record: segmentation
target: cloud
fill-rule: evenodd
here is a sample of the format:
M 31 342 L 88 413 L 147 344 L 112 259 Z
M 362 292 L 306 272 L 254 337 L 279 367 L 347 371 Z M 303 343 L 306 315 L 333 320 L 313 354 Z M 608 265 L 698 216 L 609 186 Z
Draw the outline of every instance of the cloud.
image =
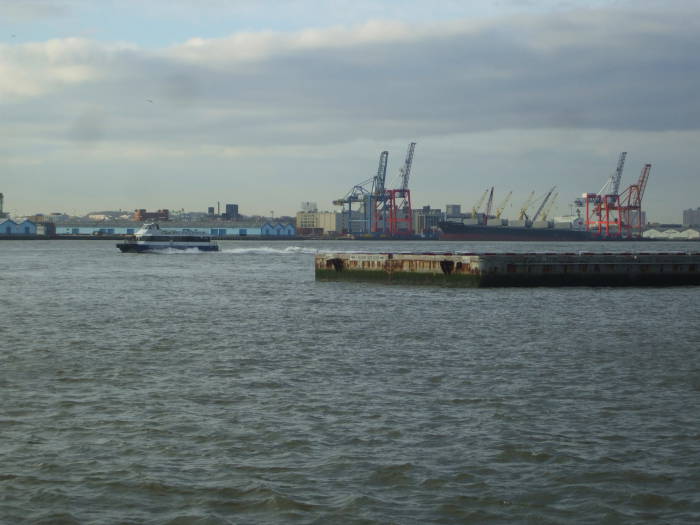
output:
M 86 97 L 93 103 L 118 103 L 125 93 L 146 97 L 162 96 L 161 103 L 172 103 L 170 117 L 177 118 L 178 104 L 199 102 L 199 113 L 187 112 L 187 120 L 215 140 L 227 121 L 236 135 L 240 115 L 260 113 L 261 118 L 240 138 L 261 140 L 268 132 L 277 140 L 315 140 L 350 133 L 359 126 L 380 135 L 404 126 L 428 133 L 473 131 L 498 128 L 565 127 L 632 129 L 689 129 L 699 125 L 697 91 L 700 81 L 700 58 L 696 43 L 700 22 L 688 16 L 586 10 L 545 16 L 520 16 L 479 23 L 465 21 L 421 26 L 375 21 L 350 28 L 340 27 L 285 33 L 274 32 L 240 33 L 221 39 L 196 39 L 156 52 L 125 45 L 104 45 L 77 38 L 2 47 L 0 93 L 6 97 L 58 97 L 74 101 Z M 158 126 L 157 115 L 148 114 L 141 117 Z
M 435 145 L 446 137 L 459 137 L 460 148 L 473 137 L 507 137 L 504 151 L 520 151 L 519 141 L 542 154 L 553 145 L 540 142 L 558 136 L 585 144 L 587 132 L 599 138 L 611 134 L 652 134 L 656 137 L 695 134 L 700 126 L 700 55 L 696 39 L 700 31 L 700 8 L 689 6 L 685 11 L 661 12 L 595 9 L 423 24 L 376 20 L 350 27 L 339 26 L 290 32 L 238 32 L 222 39 L 192 38 L 180 44 L 155 50 L 124 43 L 103 43 L 73 38 L 0 46 L 0 133 L 5 138 L 0 151 L 12 156 L 14 166 L 22 165 L 22 158 L 60 159 L 66 167 L 69 159 L 89 157 L 94 163 L 148 160 L 148 170 L 156 169 L 158 159 L 196 158 L 199 162 L 250 159 L 271 164 L 256 172 L 275 173 L 274 158 L 279 159 L 279 170 L 302 153 L 311 167 L 321 158 L 336 159 L 341 145 L 358 144 L 379 151 L 389 144 L 402 150 L 410 139 Z M 258 170 L 252 162 L 245 169 Z
M 5 0 L 0 3 L 0 16 L 7 20 L 19 22 L 60 17 L 64 17 L 70 13 L 73 2 L 62 0 Z
M 0 103 L 12 103 L 22 98 L 51 97 L 62 97 L 67 94 L 64 90 L 71 86 L 81 86 L 110 78 L 114 74 L 109 68 L 114 51 L 130 48 L 124 45 L 101 45 L 82 38 L 51 39 L 45 42 L 16 45 L 0 45 Z

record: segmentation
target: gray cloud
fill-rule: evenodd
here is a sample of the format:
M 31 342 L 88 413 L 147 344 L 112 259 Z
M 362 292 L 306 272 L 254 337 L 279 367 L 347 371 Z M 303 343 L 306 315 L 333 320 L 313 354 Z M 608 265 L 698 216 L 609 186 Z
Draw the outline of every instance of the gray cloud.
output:
M 7 20 L 23 22 L 26 21 L 48 19 L 67 16 L 72 10 L 74 2 L 67 0 L 56 1 L 48 0 L 2 0 L 0 3 L 0 15 Z
M 699 7 L 683 13 L 589 10 L 542 16 L 512 17 L 478 23 L 466 21 L 424 26 L 376 22 L 351 29 L 332 29 L 292 34 L 270 33 L 238 34 L 226 39 L 195 41 L 160 51 L 74 40 L 5 47 L 0 54 L 0 66 L 12 72 L 13 83 L 0 84 L 0 107 L 3 113 L 2 132 L 7 138 L 0 150 L 17 160 L 58 157 L 67 167 L 76 147 L 82 152 L 89 144 L 94 165 L 142 158 L 141 171 L 152 173 L 159 161 L 175 174 L 182 157 L 216 159 L 216 171 L 236 157 L 242 169 L 273 178 L 297 157 L 305 157 L 296 167 L 316 185 L 323 185 L 318 150 L 333 158 L 339 144 L 356 144 L 347 148 L 354 152 L 366 148 L 367 175 L 372 173 L 375 153 L 371 144 L 393 145 L 397 163 L 407 139 L 454 136 L 482 135 L 519 140 L 517 130 L 551 140 L 562 129 L 573 142 L 588 133 L 665 133 L 697 131 L 700 123 Z M 348 173 L 336 169 L 338 180 L 331 183 L 339 190 L 353 182 Z M 598 151 L 601 162 L 614 162 L 616 152 Z M 434 165 L 445 171 L 452 169 L 433 156 Z M 545 151 L 552 146 L 531 144 L 531 151 Z M 419 149 L 427 167 L 430 153 Z

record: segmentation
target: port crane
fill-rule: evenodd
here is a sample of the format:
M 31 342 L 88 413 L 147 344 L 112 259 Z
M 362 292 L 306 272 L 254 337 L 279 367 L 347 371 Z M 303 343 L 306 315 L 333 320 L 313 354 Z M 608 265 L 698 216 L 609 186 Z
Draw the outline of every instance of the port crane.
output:
M 484 217 L 484 224 L 488 224 L 489 215 L 490 215 L 493 203 L 493 197 L 494 187 L 492 186 L 490 190 L 490 192 L 488 200 Z
M 386 189 L 386 179 L 389 151 L 381 151 L 376 174 L 371 178 L 354 185 L 343 198 L 334 200 L 333 205 L 342 206 L 342 214 L 347 213 L 347 226 L 349 235 L 353 233 L 353 224 L 361 223 L 361 231 L 365 233 L 400 235 L 413 234 L 413 218 L 409 186 L 410 177 L 416 142 L 410 142 L 403 166 L 400 170 L 398 188 L 394 189 Z M 353 212 L 352 208 L 355 203 L 362 218 L 353 218 Z
M 473 207 L 472 210 L 472 218 L 477 218 L 478 212 L 487 196 L 489 192 L 489 191 L 488 187 L 484 192 L 480 198 Z
M 642 223 L 642 210 L 641 205 L 644 194 L 650 173 L 651 165 L 647 163 L 643 167 L 639 178 L 636 184 L 630 185 L 620 196 L 621 235 L 625 229 L 627 238 L 637 237 L 641 237 L 643 224 Z
M 541 203 L 531 220 L 534 223 L 540 215 L 540 214 L 547 203 L 547 202 L 552 194 L 556 188 L 556 186 L 553 186 L 548 192 L 543 199 Z
M 512 195 L 512 191 L 511 190 L 508 194 L 498 206 L 497 205 L 495 217 L 499 220 L 509 200 Z
M 400 179 L 400 188 L 385 190 L 387 197 L 389 220 L 389 232 L 392 236 L 399 235 L 413 234 L 413 226 L 412 211 L 410 191 L 408 187 L 413 160 L 416 142 L 411 142 L 408 147 L 404 163 L 399 173 Z
M 387 195 L 385 189 L 385 184 L 389 151 L 381 151 L 377 172 L 373 180 L 371 198 L 374 199 L 372 223 L 370 232 L 377 233 L 386 229 L 387 225 Z
M 522 221 L 522 220 L 526 219 L 527 215 L 527 211 L 529 207 L 530 207 L 535 196 L 535 191 L 533 190 L 530 194 L 521 208 L 520 211 L 518 220 Z
M 598 193 L 598 195 L 619 195 L 619 189 L 620 185 L 625 162 L 627 154 L 627 152 L 621 152 L 618 159 L 618 163 L 615 171 L 608 180 Z M 612 190 L 608 193 L 606 192 L 608 189 Z
M 347 216 L 348 234 L 353 234 L 353 223 L 366 223 L 366 217 L 361 219 L 353 219 L 353 213 L 352 209 L 353 203 L 357 203 L 362 207 L 365 203 L 369 194 L 367 186 L 372 180 L 371 178 L 352 187 L 343 198 L 334 200 L 333 204 L 337 206 L 342 206 L 341 216 L 345 212 L 345 208 L 347 205 Z M 366 206 L 364 206 L 365 210 L 365 216 L 366 214 Z
M 547 220 L 552 209 L 558 197 L 559 193 L 555 193 L 550 200 L 549 203 L 542 212 L 542 220 Z
M 586 230 L 605 238 L 631 238 L 641 235 L 642 225 L 641 202 L 649 175 L 651 164 L 645 164 L 638 182 L 629 186 L 623 193 L 619 193 L 620 184 L 627 153 L 623 151 L 619 156 L 616 170 L 603 187 L 599 193 L 585 193 L 575 201 L 576 207 L 585 208 L 585 218 Z

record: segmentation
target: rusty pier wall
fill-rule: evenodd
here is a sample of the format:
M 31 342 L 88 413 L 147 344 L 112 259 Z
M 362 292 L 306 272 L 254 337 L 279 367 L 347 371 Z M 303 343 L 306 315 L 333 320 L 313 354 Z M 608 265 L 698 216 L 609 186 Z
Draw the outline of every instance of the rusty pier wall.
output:
M 412 253 L 318 253 L 315 258 L 315 276 L 318 281 L 370 281 L 390 283 L 408 283 L 467 287 L 532 286 L 667 286 L 700 285 L 700 253 L 592 253 L 580 252 L 576 253 Z

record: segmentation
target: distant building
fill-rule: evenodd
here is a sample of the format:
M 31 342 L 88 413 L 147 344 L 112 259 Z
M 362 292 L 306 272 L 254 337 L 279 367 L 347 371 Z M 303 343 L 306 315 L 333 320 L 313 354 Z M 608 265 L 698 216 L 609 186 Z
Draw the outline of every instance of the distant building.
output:
M 275 236 L 292 237 L 296 236 L 296 229 L 293 225 L 289 224 L 276 223 L 272 224 L 266 222 L 261 228 L 261 236 Z
M 320 212 L 319 211 L 309 212 L 299 211 L 296 216 L 296 227 L 300 235 L 314 235 L 320 232 L 326 235 L 336 235 L 342 231 L 342 217 L 340 213 L 326 211 Z
M 446 208 L 446 217 L 449 218 L 454 218 L 461 217 L 461 205 L 455 204 L 447 204 L 445 208 Z
M 133 215 L 133 220 L 138 222 L 153 221 L 168 221 L 170 217 L 168 209 L 157 210 L 156 212 L 149 212 L 145 209 L 136 209 Z
M 207 208 L 207 215 L 210 216 L 214 216 L 215 212 L 215 207 L 211 206 Z
M 663 226 L 659 226 L 647 230 L 643 232 L 643 238 L 666 240 L 700 240 L 700 229 L 692 228 L 682 229 L 684 228 L 664 228 Z
M 225 212 L 223 216 L 225 219 L 232 220 L 237 220 L 239 217 L 238 204 L 225 204 Z
M 28 220 L 24 220 L 20 222 L 16 222 L 10 219 L 0 219 L 0 236 L 27 235 L 37 235 L 37 228 L 36 224 Z
M 642 224 L 642 229 L 646 223 L 647 225 L 647 217 L 645 211 L 641 211 L 641 217 L 639 216 L 640 210 L 630 210 L 629 215 L 629 220 L 631 225 Z
M 26 216 L 25 219 L 37 224 L 37 223 L 52 222 L 52 218 L 43 214 L 35 214 L 37 215 Z
M 301 203 L 301 211 L 309 213 L 318 211 L 318 207 L 316 202 L 315 202 L 306 201 Z
M 700 226 L 700 208 L 699 206 L 696 210 L 688 209 L 683 211 L 683 225 L 688 226 Z
M 7 216 L 7 212 L 6 214 L 3 210 L 4 201 L 4 197 L 3 193 L 0 193 L 0 219 L 8 217 Z
M 437 224 L 443 220 L 443 212 L 439 209 L 434 209 L 429 206 L 425 206 L 420 209 L 413 209 L 413 230 L 416 235 L 423 235 L 428 234 L 439 226 Z

